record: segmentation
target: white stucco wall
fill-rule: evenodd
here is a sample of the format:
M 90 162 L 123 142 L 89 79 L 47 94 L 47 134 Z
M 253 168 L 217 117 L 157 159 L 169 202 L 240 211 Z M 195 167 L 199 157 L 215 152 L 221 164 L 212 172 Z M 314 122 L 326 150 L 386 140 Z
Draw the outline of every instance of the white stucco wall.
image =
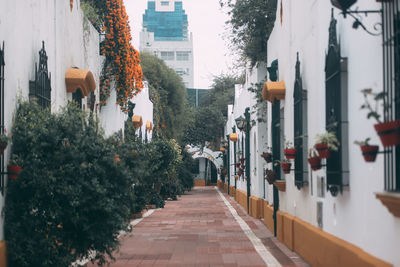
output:
M 144 80 L 143 85 L 144 83 L 144 87 L 142 90 L 138 95 L 133 98 L 132 102 L 136 104 L 136 105 L 134 109 L 134 114 L 142 116 L 143 124 L 141 128 L 142 132 L 142 136 L 143 140 L 145 139 L 146 123 L 146 122 L 150 121 L 153 125 L 153 104 L 150 99 L 149 96 L 149 89 L 148 82 Z M 148 131 L 147 134 L 148 141 L 151 141 L 153 132 L 152 129 L 149 133 Z M 139 130 L 137 130 L 138 134 Z
M 246 81 L 244 85 L 235 85 L 235 91 L 234 106 L 228 106 L 228 119 L 225 128 L 226 134 L 232 133 L 232 127 L 236 126 L 235 119 L 241 116 L 244 117 L 245 108 L 250 107 L 250 118 L 252 126 L 250 132 L 250 170 L 251 194 L 262 199 L 264 196 L 264 192 L 263 169 L 265 161 L 260 156 L 267 146 L 266 137 L 267 130 L 265 122 L 259 122 L 257 112 L 266 114 L 266 104 L 258 104 L 254 93 L 249 91 L 248 88 L 255 87 L 257 83 L 264 81 L 266 77 L 266 67 L 264 64 L 260 64 L 253 68 L 248 67 L 246 70 Z M 231 186 L 235 184 L 234 175 L 235 168 L 234 163 L 234 143 L 230 141 L 230 155 L 231 159 L 230 174 L 231 174 L 230 181 Z M 237 188 L 244 191 L 247 191 L 247 181 L 243 179 L 237 179 Z M 242 139 L 245 140 L 245 133 L 236 128 L 239 137 L 238 144 L 238 151 L 242 151 Z M 246 157 L 244 153 L 242 157 Z
M 309 185 L 299 190 L 294 186 L 294 173 L 285 176 L 286 182 L 286 192 L 280 192 L 280 209 L 317 226 L 316 207 L 318 201 L 323 202 L 323 230 L 356 245 L 369 253 L 400 267 L 400 258 L 397 251 L 400 246 L 400 219 L 393 216 L 375 197 L 375 192 L 384 192 L 383 157 L 379 154 L 376 163 L 364 163 L 359 147 L 353 144 L 354 140 L 363 140 L 367 137 L 371 137 L 371 143 L 381 145 L 373 126 L 374 122 L 366 119 L 365 111 L 359 111 L 363 100 L 360 90 L 364 88 L 372 88 L 376 91 L 382 91 L 382 36 L 373 37 L 361 30 L 353 30 L 351 18 L 344 19 L 335 8 L 334 13 L 338 21 L 337 26 L 338 37 L 341 45 L 341 56 L 348 58 L 348 105 L 349 137 L 347 141 L 349 145 L 349 186 L 344 188 L 344 193 L 334 197 L 324 187 L 325 197 L 317 197 L 317 176 L 326 177 L 324 168 L 316 172 L 309 171 Z M 325 55 L 328 45 L 328 31 L 332 7 L 329 1 L 283 1 L 283 24 L 279 19 L 279 4 L 277 12 L 277 21 L 268 43 L 268 65 L 277 58 L 279 62 L 279 80 L 284 80 L 286 85 L 286 99 L 280 102 L 284 112 L 284 134 L 288 140 L 293 140 L 293 92 L 295 73 L 296 52 L 299 52 L 303 88 L 308 91 L 308 146 L 315 144 L 315 135 L 325 131 Z M 362 10 L 377 10 L 381 5 L 373 1 L 358 1 L 356 5 Z M 370 14 L 362 20 L 369 27 L 380 20 L 379 15 Z M 268 201 L 273 203 L 272 194 L 269 194 Z M 268 120 L 271 120 L 269 105 L 268 112 Z M 272 193 L 272 186 L 268 189 Z
M 0 0 L 0 42 L 4 41 L 5 49 L 5 126 L 10 132 L 12 119 L 18 97 L 28 99 L 29 87 L 29 81 L 34 80 L 35 70 L 35 64 L 39 64 L 39 51 L 42 47 L 42 41 L 44 41 L 48 59 L 48 69 L 51 74 L 51 110 L 55 111 L 66 104 L 68 100 L 72 98 L 72 94 L 66 92 L 65 77 L 66 70 L 71 67 L 76 67 L 89 70 L 93 73 L 97 87 L 95 93 L 98 102 L 98 84 L 101 66 L 101 59 L 99 55 L 99 38 L 98 33 L 94 28 L 84 17 L 79 7 L 79 1 L 75 0 L 72 12 L 68 1 L 42 0 L 29 1 L 19 0 L 14 1 Z M 4 239 L 3 232 L 3 217 L 0 221 L 0 240 Z M 10 153 L 10 145 L 4 154 L 6 162 Z M 4 204 L 4 198 L 0 195 L 0 210 Z M 81 103 L 86 103 L 85 97 Z

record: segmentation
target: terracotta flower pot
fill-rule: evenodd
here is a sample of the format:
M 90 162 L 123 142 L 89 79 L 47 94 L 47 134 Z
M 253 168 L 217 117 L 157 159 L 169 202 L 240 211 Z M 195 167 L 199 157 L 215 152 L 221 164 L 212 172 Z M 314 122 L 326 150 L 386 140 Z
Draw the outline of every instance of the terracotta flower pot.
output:
M 17 179 L 19 174 L 22 169 L 22 167 L 21 166 L 9 165 L 8 164 L 7 169 L 9 179 L 17 180 L 15 179 Z
M 8 144 L 7 142 L 0 142 L 0 155 L 2 155 Z
M 287 159 L 295 159 L 296 153 L 296 149 L 294 148 L 286 148 L 288 149 L 284 149 L 284 153 Z
M 291 163 L 286 162 L 282 162 L 281 165 L 281 167 L 282 169 L 285 174 L 289 174 L 290 173 Z
M 327 144 L 323 143 L 319 143 L 321 144 L 315 144 L 314 146 L 317 151 L 319 155 L 319 158 L 325 158 L 325 159 L 330 157 L 330 151 Z
M 379 148 L 379 146 L 375 145 L 370 145 L 366 146 L 360 146 L 363 156 L 366 162 L 373 162 L 377 159 L 376 158 Z
M 315 171 L 320 169 L 321 167 L 321 159 L 318 157 L 311 157 L 313 158 L 308 158 L 308 161 L 311 166 L 312 170 Z
M 397 121 L 393 121 L 377 124 L 374 125 L 375 129 L 377 132 L 381 140 L 382 144 L 384 147 L 400 145 L 400 120 L 395 120 Z
M 272 153 L 267 152 L 264 152 L 261 154 L 261 158 L 262 156 L 267 163 L 273 162 L 272 161 Z
M 265 178 L 269 184 L 273 184 L 275 180 L 276 175 L 274 171 L 272 170 L 266 170 L 266 173 Z

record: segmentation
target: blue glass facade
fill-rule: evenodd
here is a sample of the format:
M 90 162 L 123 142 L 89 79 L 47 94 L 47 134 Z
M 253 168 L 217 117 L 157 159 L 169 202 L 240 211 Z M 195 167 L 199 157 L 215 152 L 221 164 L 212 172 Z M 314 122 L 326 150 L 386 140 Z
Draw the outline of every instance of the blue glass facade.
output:
M 183 10 L 182 2 L 175 2 L 175 10 L 172 12 L 157 12 L 155 6 L 156 8 L 156 3 L 153 1 L 149 1 L 147 9 L 143 15 L 143 27 L 147 29 L 148 32 L 154 32 L 154 39 L 157 41 L 183 41 L 188 39 L 188 24 L 187 15 L 185 14 L 185 10 Z

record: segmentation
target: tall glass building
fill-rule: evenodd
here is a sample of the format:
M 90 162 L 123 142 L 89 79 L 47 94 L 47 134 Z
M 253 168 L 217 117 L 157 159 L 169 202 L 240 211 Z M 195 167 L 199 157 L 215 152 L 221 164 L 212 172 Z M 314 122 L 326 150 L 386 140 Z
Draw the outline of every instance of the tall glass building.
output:
M 157 41 L 162 41 L 175 40 L 182 41 L 188 39 L 188 23 L 187 16 L 183 7 L 182 2 L 166 1 L 161 1 L 161 6 L 166 7 L 164 6 L 174 5 L 174 11 L 157 11 L 156 8 L 156 2 L 152 1 L 148 1 L 148 7 L 143 16 L 143 27 L 147 29 L 150 32 L 154 32 L 154 39 Z
M 180 75 L 184 83 L 187 88 L 194 88 L 193 57 L 193 48 L 192 35 L 188 33 L 188 17 L 183 8 L 182 0 L 150 0 L 143 16 L 143 27 L 140 36 L 140 50 L 143 52 L 149 52 L 164 60 L 169 67 L 173 68 L 178 75 Z

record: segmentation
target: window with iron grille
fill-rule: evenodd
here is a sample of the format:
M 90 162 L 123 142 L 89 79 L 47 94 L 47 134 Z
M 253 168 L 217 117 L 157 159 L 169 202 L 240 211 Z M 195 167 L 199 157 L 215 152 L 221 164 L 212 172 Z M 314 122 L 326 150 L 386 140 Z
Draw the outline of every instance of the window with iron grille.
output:
M 294 163 L 295 171 L 295 179 L 294 179 L 296 187 L 299 189 L 307 182 L 308 178 L 307 153 L 307 91 L 303 89 L 302 84 L 302 79 L 300 73 L 300 67 L 299 54 L 297 53 L 295 84 L 294 85 L 294 146 L 296 149 L 296 154 Z
M 272 148 L 273 160 L 281 160 L 281 128 L 280 107 L 280 101 L 275 99 L 274 103 L 272 105 L 272 118 L 271 122 L 272 142 Z M 281 180 L 281 169 L 280 165 L 275 166 L 275 164 L 273 164 L 273 169 L 276 175 L 275 177 L 277 180 Z
M 347 110 L 347 60 L 341 57 L 340 50 L 340 45 L 337 40 L 336 27 L 337 22 L 333 15 L 333 10 L 329 30 L 329 45 L 326 60 L 325 72 L 326 76 L 325 80 L 326 86 L 326 131 L 335 133 L 340 145 L 338 151 L 331 151 L 331 154 L 326 163 L 327 183 L 327 188 L 333 196 L 337 196 L 337 194 L 343 190 L 343 186 L 348 184 L 348 133 Z
M 47 61 L 48 58 L 45 49 L 45 45 L 43 40 L 42 44 L 42 48 L 39 52 L 39 69 L 35 63 L 35 81 L 30 81 L 29 86 L 29 99 L 35 101 L 43 108 L 50 108 L 51 102 L 51 76 L 48 72 Z
M 87 106 L 90 110 L 92 112 L 95 110 L 96 96 L 94 92 L 91 92 L 87 98 Z
M 83 98 L 81 91 L 82 90 L 78 88 L 72 95 L 72 100 L 77 104 L 79 108 L 82 108 L 82 96 Z
M 383 18 L 383 68 L 384 80 L 383 78 L 385 97 L 385 106 L 388 107 L 385 111 L 384 118 L 386 122 L 398 120 L 400 119 L 400 0 L 394 0 L 392 1 L 382 1 Z M 400 146 L 387 149 L 384 157 L 385 165 L 385 190 L 392 192 L 400 192 Z
M 4 82 L 5 78 L 4 73 L 5 64 L 4 51 L 4 41 L 1 47 L 0 45 L 0 98 L 1 96 L 0 103 L 1 107 L 0 108 L 1 130 L 1 134 L 5 134 L 4 127 Z M 1 159 L 1 164 L 0 169 L 1 173 L 0 182 L 1 194 L 4 195 L 4 189 L 5 185 L 4 180 L 4 159 L 3 154 L 0 155 Z

